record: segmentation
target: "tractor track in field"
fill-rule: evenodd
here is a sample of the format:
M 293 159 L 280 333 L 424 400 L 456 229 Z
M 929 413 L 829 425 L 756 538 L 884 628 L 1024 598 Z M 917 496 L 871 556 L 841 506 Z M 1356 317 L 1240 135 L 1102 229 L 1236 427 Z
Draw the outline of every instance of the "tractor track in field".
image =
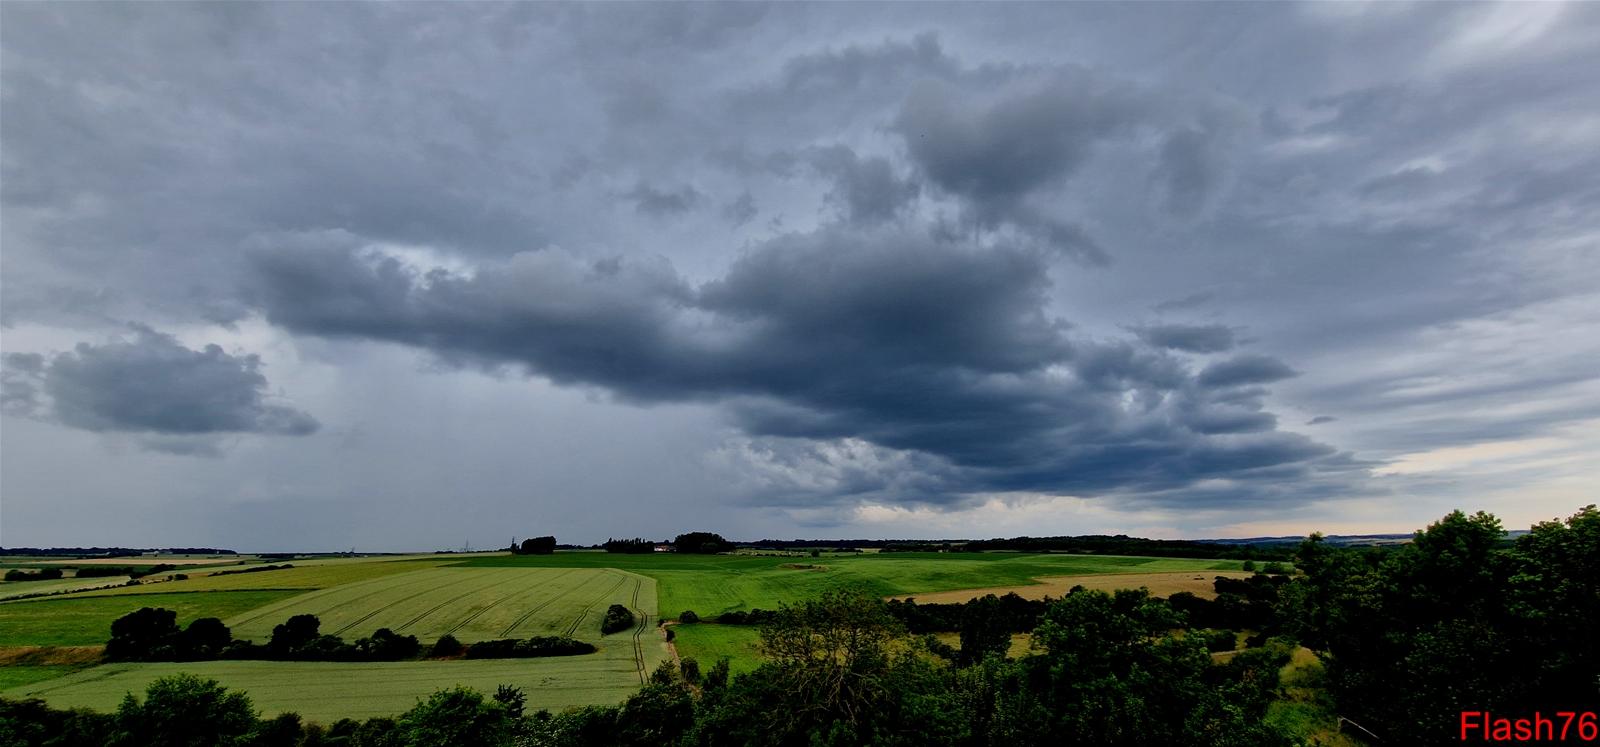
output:
M 577 629 L 590 611 L 598 604 L 602 602 L 624 584 L 629 578 L 625 575 L 619 575 L 617 582 L 605 592 L 599 595 L 584 608 L 568 627 L 564 629 L 563 635 L 570 638 L 576 633 Z
M 639 614 L 639 622 L 633 631 L 632 640 L 636 668 L 640 678 L 641 685 L 647 684 L 647 675 L 642 641 L 642 637 L 648 625 L 649 615 L 638 608 L 638 601 L 644 579 L 635 579 L 635 587 L 632 594 L 630 606 Z
M 348 604 L 406 585 L 416 579 L 403 579 L 412 571 L 389 577 L 382 577 L 359 582 L 353 584 L 337 585 L 296 596 L 277 604 L 270 605 L 247 618 L 233 622 L 234 626 L 247 625 L 277 612 L 279 606 L 288 607 L 299 606 L 311 599 L 319 599 L 344 589 L 344 586 L 374 584 L 397 579 L 398 583 L 383 585 L 374 590 L 343 603 Z
M 483 586 L 477 587 L 442 602 L 417 615 L 395 629 L 396 632 L 400 632 L 424 619 L 435 612 L 461 599 L 497 585 L 502 582 L 497 580 Z
M 396 600 L 387 605 L 377 608 L 333 631 L 332 635 L 341 635 L 352 628 L 368 620 L 393 606 L 403 603 L 438 590 L 438 586 L 436 585 Z M 480 587 L 476 587 L 473 592 L 494 585 L 492 582 Z M 442 605 L 436 605 L 435 609 Z
M 535 614 L 548 606 L 574 592 L 578 589 L 574 587 L 560 592 L 554 596 L 525 612 L 503 630 L 500 635 L 503 637 L 511 635 L 515 629 L 521 626 Z M 574 572 L 586 569 L 571 569 L 570 572 Z
M 525 594 L 538 588 L 533 589 L 525 589 L 507 594 L 463 619 L 450 628 L 445 634 L 450 635 L 468 624 L 489 610 L 512 598 Z M 579 569 L 564 569 L 564 572 L 545 580 L 540 584 L 551 582 L 572 574 Z M 535 607 L 532 611 L 537 611 L 570 591 L 559 592 L 556 596 Z M 518 623 L 527 616 L 518 617 Z M 509 634 L 509 630 L 500 634 L 503 636 Z

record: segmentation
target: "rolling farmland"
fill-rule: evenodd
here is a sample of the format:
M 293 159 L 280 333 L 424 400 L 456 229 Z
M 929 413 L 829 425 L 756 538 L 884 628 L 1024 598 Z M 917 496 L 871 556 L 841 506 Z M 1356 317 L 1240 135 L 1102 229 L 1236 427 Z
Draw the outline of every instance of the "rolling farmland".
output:
M 265 640 L 276 625 L 296 614 L 315 614 L 322 622 L 322 632 L 355 639 L 383 627 L 430 642 L 448 633 L 465 642 L 501 638 L 525 638 L 537 635 L 567 635 L 582 639 L 598 637 L 599 616 L 612 603 L 627 605 L 643 617 L 654 618 L 656 603 L 656 581 L 640 575 L 607 569 L 463 568 L 442 567 L 392 575 L 300 595 L 225 620 L 237 637 Z
M 248 693 L 257 709 L 270 716 L 287 710 L 326 724 L 339 719 L 398 715 L 435 690 L 460 684 L 491 693 L 501 684 L 517 685 L 527 693 L 529 710 L 548 709 L 555 711 L 583 705 L 616 705 L 640 686 L 627 634 L 619 634 L 623 645 L 605 645 L 600 653 L 584 656 L 507 660 L 390 662 L 370 663 L 222 661 L 146 664 L 112 664 L 50 680 L 15 687 L 0 694 L 11 698 L 40 697 L 59 707 L 77 706 L 109 711 L 130 691 L 138 693 L 156 678 L 187 671 Z
M 222 618 L 236 638 L 266 642 L 275 626 L 298 614 L 317 615 L 323 632 L 352 641 L 384 627 L 428 644 L 449 633 L 463 642 L 562 634 L 596 644 L 597 654 L 539 659 L 462 661 L 428 660 L 370 663 L 247 661 L 109 664 L 90 669 L 30 667 L 0 678 L 6 697 L 40 696 L 57 705 L 111 709 L 126 691 L 138 691 L 155 678 L 180 671 L 196 673 L 248 692 L 265 713 L 291 710 L 316 720 L 397 714 L 434 690 L 460 683 L 489 692 L 502 683 L 524 686 L 534 709 L 617 703 L 636 689 L 669 654 L 655 621 L 692 609 L 707 619 L 731 610 L 770 609 L 843 587 L 879 596 L 922 594 L 988 587 L 1036 585 L 1041 578 L 1098 574 L 1199 574 L 1237 570 L 1238 562 L 1160 558 L 1006 553 L 830 554 L 816 559 L 752 555 L 634 555 L 564 551 L 546 556 L 483 555 L 313 559 L 282 569 L 217 577 L 200 568 L 189 579 L 83 592 L 40 600 L 0 602 L 0 646 L 79 646 L 103 644 L 116 617 L 146 606 L 175 609 L 180 625 L 204 615 Z M 708 666 L 726 655 L 737 672 L 756 666 L 758 628 L 704 623 L 675 627 L 678 653 Z M 638 622 L 632 629 L 602 637 L 599 622 L 611 603 L 633 609 Z

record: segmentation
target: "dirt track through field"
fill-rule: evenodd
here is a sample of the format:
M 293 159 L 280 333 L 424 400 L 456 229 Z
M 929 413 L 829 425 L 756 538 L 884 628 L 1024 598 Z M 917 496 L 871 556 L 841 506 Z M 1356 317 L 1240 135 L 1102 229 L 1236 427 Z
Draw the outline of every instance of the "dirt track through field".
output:
M 1176 572 L 1083 575 L 1040 577 L 1037 584 L 966 589 L 922 594 L 901 595 L 892 598 L 901 599 L 913 598 L 921 603 L 960 603 L 989 594 L 1000 596 L 1013 592 L 1027 599 L 1064 596 L 1072 587 L 1080 585 L 1086 589 L 1108 591 L 1145 587 L 1155 596 L 1162 597 L 1186 591 L 1207 599 L 1216 597 L 1213 587 L 1214 577 L 1249 578 L 1253 573 L 1238 571 L 1188 571 Z

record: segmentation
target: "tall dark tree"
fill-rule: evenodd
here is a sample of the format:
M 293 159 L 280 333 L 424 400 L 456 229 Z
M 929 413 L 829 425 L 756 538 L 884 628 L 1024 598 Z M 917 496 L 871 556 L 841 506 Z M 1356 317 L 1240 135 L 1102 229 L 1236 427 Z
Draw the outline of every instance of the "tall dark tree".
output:
M 714 554 L 732 550 L 735 546 L 719 534 L 708 532 L 689 532 L 677 536 L 672 543 L 676 552 L 696 554 Z
M 555 536 L 542 536 L 524 539 L 520 544 L 513 548 L 514 554 L 535 555 L 544 555 L 553 554 L 557 545 Z

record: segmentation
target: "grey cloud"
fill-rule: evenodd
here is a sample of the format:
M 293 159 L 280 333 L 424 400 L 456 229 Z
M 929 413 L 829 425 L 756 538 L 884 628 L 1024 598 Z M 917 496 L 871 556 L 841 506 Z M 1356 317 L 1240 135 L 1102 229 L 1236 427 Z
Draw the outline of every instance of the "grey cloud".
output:
M 1314 417 L 1306 422 L 1306 425 L 1319 425 L 1338 421 L 1338 418 L 1331 416 L 1322 415 Z
M 1207 479 L 1235 479 L 1244 493 L 1265 470 L 1316 476 L 1335 449 L 1274 428 L 1275 419 L 1261 410 L 1261 389 L 1238 390 L 1237 385 L 1271 380 L 1283 366 L 1262 356 L 1239 358 L 1196 375 L 1181 358 L 1135 342 L 1080 339 L 1045 311 L 1050 253 L 1023 248 L 977 248 L 885 230 L 866 232 L 834 229 L 779 237 L 746 253 L 721 277 L 694 287 L 664 265 L 619 260 L 596 264 L 546 251 L 465 275 L 411 270 L 391 259 L 320 248 L 261 251 L 257 257 L 256 293 L 269 320 L 298 333 L 388 340 L 427 349 L 446 361 L 490 367 L 512 365 L 560 383 L 602 387 L 627 400 L 720 402 L 747 437 L 786 439 L 839 453 L 845 444 L 862 443 L 876 458 L 839 465 L 843 477 L 823 488 L 790 485 L 753 498 L 771 502 L 829 502 L 871 496 L 901 502 L 953 505 L 978 492 L 1022 490 L 1091 495 L 1118 493 L 1154 495 Z M 893 475 L 907 464 L 922 465 L 913 484 Z
M 1164 185 L 1166 208 L 1179 215 L 1191 216 L 1201 211 L 1219 187 L 1225 166 L 1215 134 L 1190 127 L 1175 129 L 1167 135 L 1159 151 L 1159 162 L 1154 174 Z
M 814 168 L 833 181 L 834 186 L 827 197 L 840 208 L 844 216 L 850 222 L 859 225 L 868 225 L 894 219 L 920 194 L 920 185 L 914 181 L 897 176 L 892 165 L 887 159 L 879 157 L 862 158 L 845 146 L 833 146 L 815 150 L 811 157 Z
M 1212 364 L 1200 371 L 1199 380 L 1203 385 L 1214 387 L 1224 387 L 1241 385 L 1270 383 L 1299 375 L 1296 371 L 1280 360 L 1269 356 L 1256 354 L 1246 354 Z
M 632 201 L 640 213 L 656 216 L 668 216 L 684 213 L 697 206 L 705 197 L 690 185 L 684 185 L 676 189 L 663 189 L 641 182 L 621 196 Z
M 1223 352 L 1233 348 L 1236 342 L 1233 329 L 1223 325 L 1158 324 L 1134 328 L 1135 335 L 1150 345 L 1195 353 L 1210 353 Z
M 725 205 L 722 212 L 724 218 L 736 228 L 742 226 L 747 223 L 759 214 L 759 210 L 756 205 L 752 194 L 747 190 L 737 198 Z
M 320 426 L 313 417 L 292 407 L 274 402 L 257 355 L 231 356 L 214 344 L 197 351 L 184 347 L 175 338 L 146 328 L 136 328 L 131 337 L 98 345 L 80 342 L 72 351 L 47 357 L 37 354 L 6 354 L 6 401 L 10 413 L 48 419 L 73 428 L 97 432 L 123 432 L 164 437 L 168 452 L 211 452 L 213 448 L 201 445 L 197 437 L 236 433 L 302 436 L 315 432 Z
M 991 219 L 1035 190 L 1060 180 L 1079 166 L 1097 141 L 1118 134 L 1126 134 L 1143 119 L 1146 105 L 1133 89 L 1080 70 L 1066 69 L 1024 76 L 997 94 L 960 91 L 945 83 L 927 82 L 912 91 L 895 120 L 895 128 L 905 140 L 910 155 L 931 181 L 945 190 L 971 200 L 984 216 Z

